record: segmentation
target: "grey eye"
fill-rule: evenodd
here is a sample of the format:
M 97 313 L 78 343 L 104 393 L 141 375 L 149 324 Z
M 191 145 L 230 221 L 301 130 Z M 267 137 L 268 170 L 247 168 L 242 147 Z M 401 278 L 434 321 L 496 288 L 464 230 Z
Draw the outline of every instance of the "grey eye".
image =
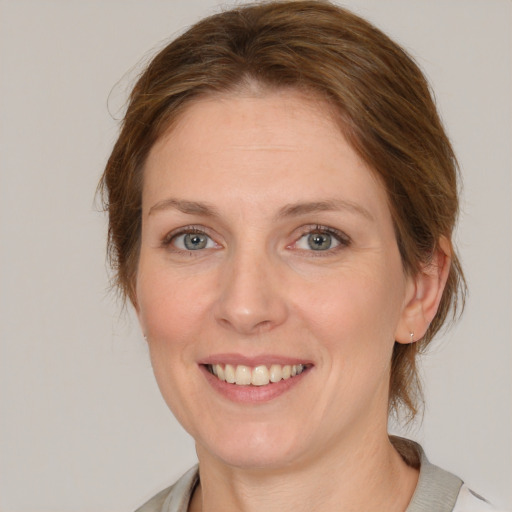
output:
M 209 237 L 203 234 L 197 233 L 191 233 L 183 235 L 183 244 L 187 250 L 197 250 L 206 248 L 208 243 Z
M 305 234 L 299 238 L 295 244 L 295 248 L 301 250 L 321 252 L 324 251 L 328 251 L 337 247 L 342 243 L 337 236 L 326 231 L 312 231 L 312 232 Z
M 179 235 L 173 237 L 171 242 L 174 247 L 180 250 L 191 251 L 198 251 L 198 250 L 215 248 L 216 246 L 215 242 L 209 236 L 204 233 L 198 232 L 191 232 L 187 233 L 183 233 Z
M 310 249 L 317 251 L 329 250 L 332 246 L 333 240 L 331 235 L 327 233 L 312 233 L 307 236 L 307 243 Z

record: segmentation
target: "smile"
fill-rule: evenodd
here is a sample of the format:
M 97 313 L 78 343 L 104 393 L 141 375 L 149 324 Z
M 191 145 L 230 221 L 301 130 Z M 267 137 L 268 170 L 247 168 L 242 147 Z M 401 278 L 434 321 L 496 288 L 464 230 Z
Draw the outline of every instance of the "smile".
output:
M 218 364 L 209 364 L 205 366 L 211 374 L 216 376 L 221 381 L 240 386 L 263 386 L 289 379 L 301 374 L 307 369 L 307 365 L 300 364 L 292 365 L 288 365 L 272 364 L 269 368 L 265 365 L 261 365 L 253 367 L 244 365 Z

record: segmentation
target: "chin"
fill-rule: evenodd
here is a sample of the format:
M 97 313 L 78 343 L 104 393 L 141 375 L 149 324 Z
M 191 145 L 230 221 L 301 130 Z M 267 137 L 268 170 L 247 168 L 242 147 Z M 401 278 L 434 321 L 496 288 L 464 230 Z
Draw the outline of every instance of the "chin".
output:
M 299 457 L 301 451 L 299 447 L 304 445 L 294 435 L 286 434 L 286 429 L 279 429 L 274 426 L 262 428 L 260 424 L 255 428 L 240 428 L 230 431 L 227 436 L 219 436 L 214 439 L 210 438 L 207 443 L 196 442 L 200 461 L 202 455 L 212 456 L 220 460 L 226 465 L 242 469 L 278 469 L 290 464 Z

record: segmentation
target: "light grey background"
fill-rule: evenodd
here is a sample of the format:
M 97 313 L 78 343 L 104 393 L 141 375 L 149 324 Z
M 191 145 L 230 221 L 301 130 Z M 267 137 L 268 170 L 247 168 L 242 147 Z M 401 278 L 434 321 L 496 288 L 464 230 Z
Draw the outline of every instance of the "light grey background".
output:
M 195 459 L 193 444 L 167 410 L 155 385 L 144 342 L 130 312 L 123 313 L 108 290 L 104 253 L 105 217 L 94 209 L 94 190 L 118 128 L 113 116 L 120 116 L 124 99 L 140 63 L 167 39 L 204 15 L 216 11 L 217 0 L 161 0 L 0 0 L 0 291 L 1 348 L 0 359 L 0 512 L 86 512 L 129 511 L 180 475 Z M 415 56 L 431 80 L 447 127 L 459 157 L 465 178 L 462 222 L 457 237 L 471 292 L 464 319 L 437 343 L 425 360 L 427 410 L 423 422 L 408 433 L 424 445 L 431 460 L 463 477 L 473 488 L 503 507 L 512 505 L 512 347 L 511 154 L 512 126 L 511 27 L 512 3 L 508 0 L 352 0 L 344 2 L 393 36 Z

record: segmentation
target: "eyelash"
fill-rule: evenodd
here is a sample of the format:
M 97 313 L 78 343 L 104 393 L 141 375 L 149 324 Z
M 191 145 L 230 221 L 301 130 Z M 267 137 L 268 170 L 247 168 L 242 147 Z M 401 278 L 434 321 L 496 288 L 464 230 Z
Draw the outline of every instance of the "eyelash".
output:
M 332 253 L 347 247 L 351 244 L 351 239 L 343 232 L 331 227 L 317 224 L 317 225 L 304 228 L 301 234 L 289 247 L 295 246 L 303 237 L 314 234 L 324 234 L 332 236 L 339 244 L 338 246 L 323 251 L 305 250 L 298 249 L 313 257 L 319 257 L 331 255 Z
M 180 227 L 180 228 L 169 233 L 162 239 L 161 246 L 165 248 L 168 248 L 172 246 L 172 242 L 180 236 L 188 234 L 197 234 L 204 235 L 212 239 L 212 238 L 208 233 L 208 231 L 201 227 L 192 225 Z M 176 252 L 186 252 L 181 249 L 175 248 Z M 194 252 L 192 251 L 185 251 L 188 252 Z
M 310 254 L 311 256 L 316 257 L 331 254 L 336 251 L 348 247 L 351 243 L 351 239 L 344 233 L 331 227 L 317 224 L 313 226 L 305 226 L 302 230 L 300 236 L 297 237 L 293 243 L 288 245 L 287 248 L 291 248 L 297 244 L 303 237 L 314 234 L 326 234 L 332 236 L 340 245 L 323 251 L 319 251 L 300 249 L 296 249 Z M 191 225 L 182 227 L 167 234 L 162 240 L 161 245 L 162 247 L 175 252 L 188 253 L 190 254 L 197 251 L 188 251 L 173 247 L 173 241 L 182 235 L 193 234 L 197 234 L 204 235 L 213 240 L 208 231 L 202 227 Z

